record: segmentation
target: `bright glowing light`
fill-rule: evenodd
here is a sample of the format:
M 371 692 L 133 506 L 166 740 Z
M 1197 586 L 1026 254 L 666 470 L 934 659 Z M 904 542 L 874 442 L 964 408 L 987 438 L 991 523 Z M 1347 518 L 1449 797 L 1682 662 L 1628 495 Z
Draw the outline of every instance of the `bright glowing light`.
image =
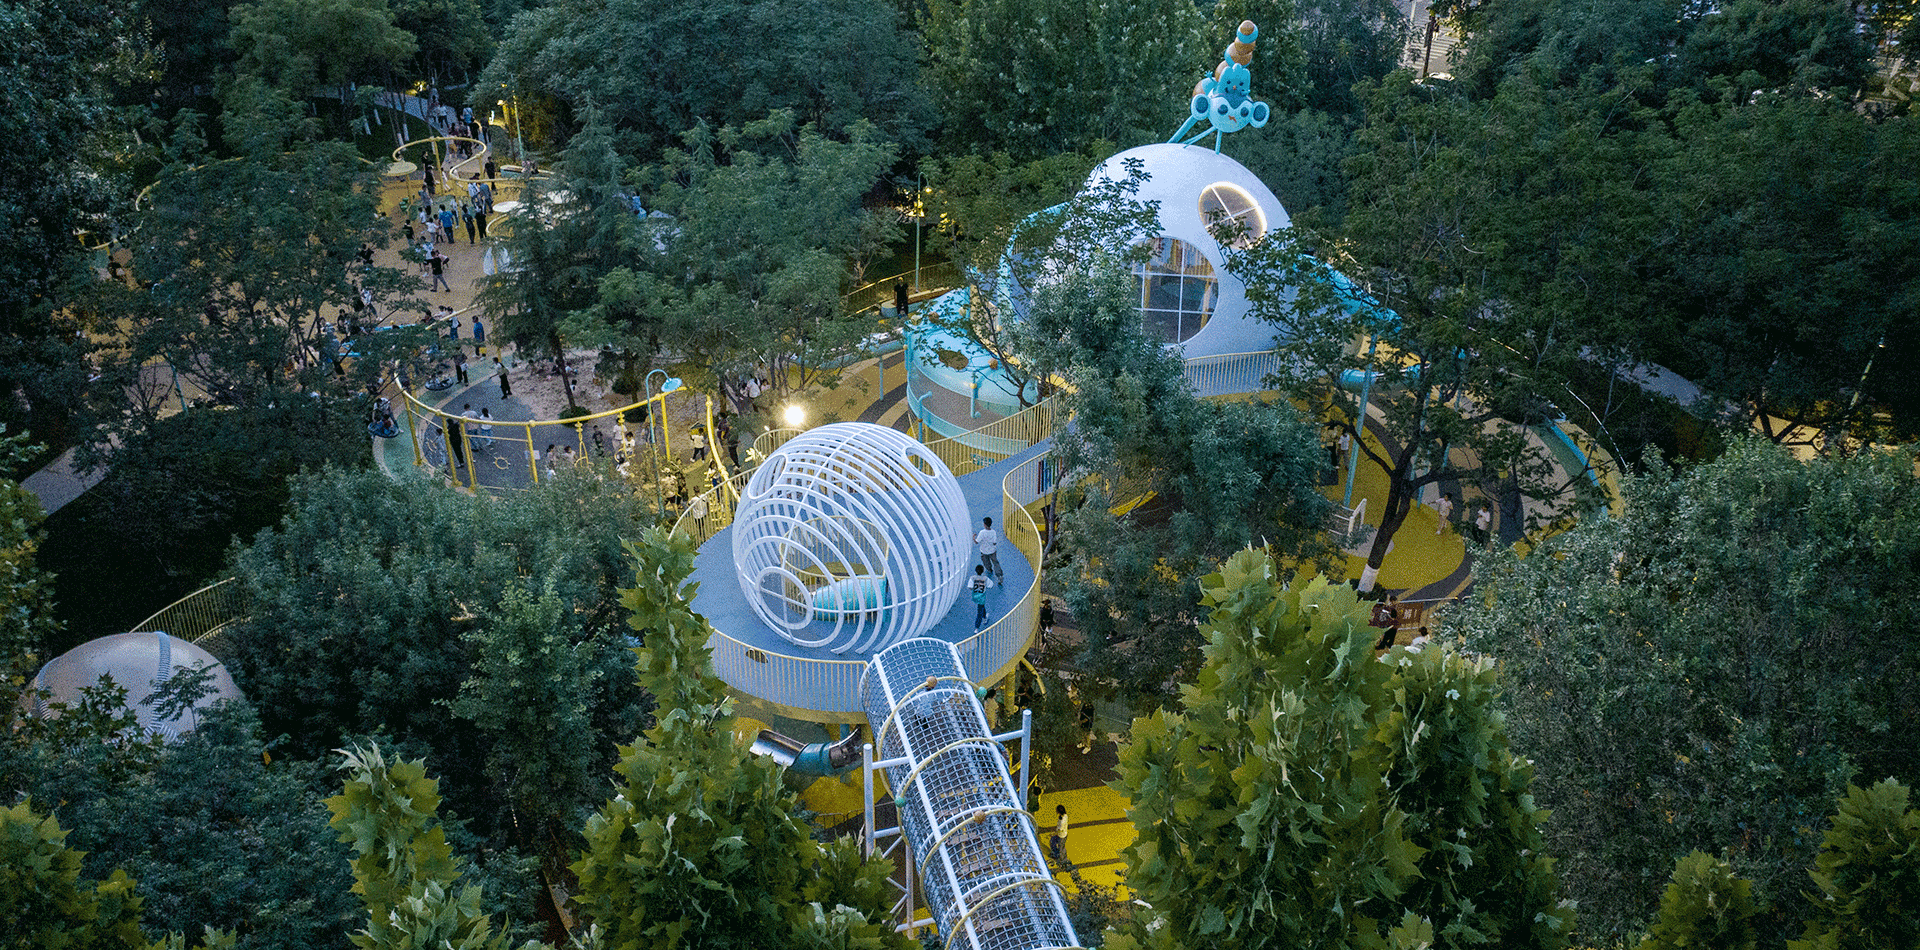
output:
M 806 414 L 804 407 L 798 404 L 790 404 L 784 408 L 782 417 L 786 426 L 797 429 L 805 424 Z

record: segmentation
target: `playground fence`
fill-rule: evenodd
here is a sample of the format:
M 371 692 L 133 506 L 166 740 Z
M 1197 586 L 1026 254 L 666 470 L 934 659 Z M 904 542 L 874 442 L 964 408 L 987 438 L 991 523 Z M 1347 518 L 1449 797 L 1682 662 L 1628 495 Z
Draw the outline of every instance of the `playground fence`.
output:
M 229 577 L 188 594 L 130 628 L 134 631 L 161 631 L 177 638 L 198 644 L 219 657 L 219 634 L 232 624 L 250 615 L 250 602 L 244 586 Z
M 1266 388 L 1265 380 L 1279 372 L 1283 364 L 1283 355 L 1278 351 L 1271 350 L 1197 357 L 1184 362 L 1184 372 L 1196 395 L 1202 398 L 1262 391 Z
M 914 288 L 916 271 L 911 270 L 874 280 L 843 296 L 844 309 L 850 314 L 875 309 L 894 300 L 894 286 L 896 282 L 905 281 Z M 963 283 L 957 267 L 949 260 L 924 265 L 917 269 L 918 277 L 915 294 L 923 293 L 930 287 L 939 290 L 961 287 Z

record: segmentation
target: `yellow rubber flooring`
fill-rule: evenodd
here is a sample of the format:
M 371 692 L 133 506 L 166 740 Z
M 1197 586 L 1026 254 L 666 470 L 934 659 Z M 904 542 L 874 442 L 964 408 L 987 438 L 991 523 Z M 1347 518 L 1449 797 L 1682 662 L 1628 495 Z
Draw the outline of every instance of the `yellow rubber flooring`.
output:
M 1417 504 L 1393 539 L 1393 549 L 1386 556 L 1376 582 L 1379 587 L 1394 590 L 1407 590 L 1422 587 L 1449 576 L 1461 566 L 1465 557 L 1465 540 L 1450 526 L 1436 535 L 1435 529 L 1439 524 L 1438 511 L 1424 504 Z M 1377 528 L 1384 510 L 1387 493 L 1387 473 L 1362 454 L 1354 483 L 1354 505 L 1366 498 L 1367 510 L 1366 523 Z M 1350 555 L 1346 559 L 1347 578 L 1359 578 L 1365 566 L 1366 557 Z M 1337 484 L 1323 488 L 1323 493 L 1336 503 L 1344 495 L 1345 469 L 1343 465 Z M 1459 500 L 1453 513 L 1455 519 L 1462 517 L 1470 502 Z M 1368 432 L 1366 439 L 1378 449 L 1379 442 Z
M 1070 892 L 1078 885 L 1073 876 L 1075 872 L 1088 884 L 1122 889 L 1124 894 L 1125 864 L 1120 852 L 1136 839 L 1134 827 L 1126 815 L 1128 801 L 1112 788 L 1103 785 L 1041 795 L 1036 822 L 1043 851 L 1047 851 L 1051 862 L 1049 839 L 1056 820 L 1056 805 L 1066 805 L 1070 826 L 1065 851 L 1071 869 L 1054 866 L 1056 880 Z

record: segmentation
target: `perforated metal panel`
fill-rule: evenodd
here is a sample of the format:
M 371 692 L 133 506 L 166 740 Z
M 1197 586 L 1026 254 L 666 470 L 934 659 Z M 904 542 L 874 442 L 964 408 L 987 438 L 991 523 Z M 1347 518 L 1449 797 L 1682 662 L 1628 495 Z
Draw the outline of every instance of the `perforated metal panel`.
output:
M 1037 841 L 1033 822 L 1011 777 L 1003 748 L 991 735 L 984 713 L 952 643 L 931 639 L 911 639 L 883 651 L 869 662 L 860 693 L 874 733 L 875 750 L 899 807 L 900 825 L 926 904 L 946 946 L 999 950 L 1078 947 L 1077 939 Z

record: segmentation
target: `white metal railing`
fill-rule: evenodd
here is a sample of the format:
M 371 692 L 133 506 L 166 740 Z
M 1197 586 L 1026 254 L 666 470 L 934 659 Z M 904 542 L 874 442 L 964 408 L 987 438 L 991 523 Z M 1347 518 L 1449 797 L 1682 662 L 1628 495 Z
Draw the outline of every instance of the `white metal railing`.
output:
M 1266 379 L 1278 373 L 1284 364 L 1284 354 L 1275 350 L 1198 357 L 1184 362 L 1183 371 L 1197 396 L 1208 397 L 1252 392 L 1264 389 Z
M 1367 499 L 1362 498 L 1357 506 L 1351 508 L 1335 503 L 1327 516 L 1326 531 L 1335 538 L 1336 543 L 1344 545 L 1357 543 L 1366 527 L 1365 518 Z
M 858 687 L 864 661 L 797 657 L 747 643 L 717 629 L 708 642 L 715 674 L 734 688 L 765 701 L 793 709 L 851 718 L 860 712 Z M 1007 541 L 1034 567 L 1031 583 L 992 624 L 956 644 L 968 676 L 977 682 L 995 682 L 1007 673 L 1026 650 L 1038 630 L 1042 546 L 1040 534 L 1025 506 L 1038 497 L 1033 488 L 1047 463 L 1037 459 L 1014 468 L 1002 480 L 1001 524 Z M 686 532 L 702 543 L 723 527 L 715 514 L 709 514 L 707 524 L 697 529 L 684 513 L 674 530 Z M 706 494 L 713 497 L 727 489 L 723 484 Z M 729 521 L 733 507 L 723 508 Z

